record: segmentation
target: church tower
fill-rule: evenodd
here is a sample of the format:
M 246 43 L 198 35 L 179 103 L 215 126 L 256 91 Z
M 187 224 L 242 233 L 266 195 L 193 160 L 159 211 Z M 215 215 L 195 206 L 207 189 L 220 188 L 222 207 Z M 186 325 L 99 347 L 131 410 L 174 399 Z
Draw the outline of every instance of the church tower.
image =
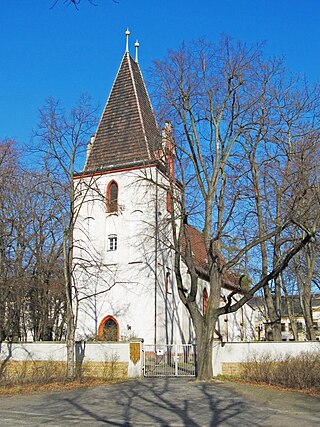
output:
M 137 61 L 138 43 L 136 42 L 136 61 L 130 56 L 128 46 L 129 30 L 126 31 L 126 49 L 96 132 L 88 145 L 87 158 L 83 171 L 74 177 L 77 189 L 79 212 L 76 223 L 74 241 L 74 262 L 77 296 L 79 306 L 78 315 L 77 337 L 82 339 L 93 338 L 109 341 L 125 340 L 134 337 L 142 338 L 148 343 L 190 342 L 190 322 L 174 288 L 173 259 L 170 247 L 170 199 L 168 191 L 170 180 L 174 173 L 174 154 L 170 124 L 166 123 L 161 135 L 158 128 L 140 68 Z

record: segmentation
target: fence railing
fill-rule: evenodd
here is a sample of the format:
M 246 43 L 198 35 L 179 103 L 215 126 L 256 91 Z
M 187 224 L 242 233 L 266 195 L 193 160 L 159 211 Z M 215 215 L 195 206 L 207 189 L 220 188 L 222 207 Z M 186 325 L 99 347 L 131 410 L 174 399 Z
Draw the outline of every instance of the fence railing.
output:
M 143 348 L 144 360 L 144 376 L 148 377 L 169 376 L 195 376 L 196 372 L 196 361 L 195 346 L 191 344 L 162 344 L 152 345 L 144 344 Z

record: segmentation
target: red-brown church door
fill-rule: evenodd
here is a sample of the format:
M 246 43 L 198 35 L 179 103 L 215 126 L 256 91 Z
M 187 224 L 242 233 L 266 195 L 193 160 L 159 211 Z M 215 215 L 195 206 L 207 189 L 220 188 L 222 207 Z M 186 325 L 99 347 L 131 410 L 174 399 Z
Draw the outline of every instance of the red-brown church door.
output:
M 119 341 L 119 326 L 116 320 L 113 316 L 107 316 L 101 321 L 98 332 L 98 336 L 99 340 L 108 341 Z

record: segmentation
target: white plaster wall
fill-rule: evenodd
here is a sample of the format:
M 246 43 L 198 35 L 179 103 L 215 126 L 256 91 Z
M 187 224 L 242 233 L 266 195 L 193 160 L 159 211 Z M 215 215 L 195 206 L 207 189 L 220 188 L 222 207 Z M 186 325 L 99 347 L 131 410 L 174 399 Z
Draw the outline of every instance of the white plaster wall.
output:
M 166 267 L 161 269 L 161 275 L 159 275 L 157 314 L 158 323 L 157 332 L 158 343 L 181 344 L 194 342 L 194 334 L 191 319 L 187 310 L 181 301 L 178 294 L 175 275 L 174 273 L 173 258 L 169 258 L 166 263 Z M 168 293 L 166 293 L 165 280 L 165 276 L 168 265 L 170 269 L 170 273 L 168 287 Z
M 213 371 L 214 375 L 220 375 L 222 372 L 222 363 L 236 363 L 247 362 L 254 357 L 258 359 L 266 355 L 270 355 L 271 357 L 275 358 L 287 355 L 296 356 L 304 352 L 320 352 L 320 342 L 238 342 L 221 344 L 220 342 L 215 342 L 213 348 Z
M 222 363 L 239 363 L 248 361 L 254 357 L 258 358 L 266 355 L 270 355 L 275 358 L 287 355 L 296 356 L 304 352 L 320 352 L 320 342 L 249 342 L 225 343 L 215 342 L 213 348 L 213 371 L 214 375 L 218 375 L 222 373 Z M 11 359 L 9 360 L 24 361 L 32 360 L 35 361 L 66 361 L 66 345 L 63 343 L 12 343 L 2 342 L 0 348 L 0 360 Z M 133 377 L 140 376 L 142 371 L 142 354 L 140 345 L 140 360 L 135 366 L 130 359 L 130 343 L 81 343 L 83 354 L 83 361 L 101 362 L 116 361 L 129 363 L 129 377 Z
M 66 361 L 66 354 L 67 356 L 66 345 L 63 343 L 14 343 L 2 342 L 0 346 L 0 359 L 5 361 L 5 359 L 18 361 L 33 360 L 41 361 L 45 360 L 54 361 Z
M 105 194 L 108 183 L 115 179 L 119 187 L 119 196 L 118 201 L 120 208 L 118 214 L 110 214 L 106 213 L 104 198 L 86 203 L 86 207 L 93 219 L 89 221 L 83 240 L 85 247 L 90 248 L 90 253 L 96 252 L 101 259 L 101 263 L 78 276 L 78 289 L 86 295 L 99 294 L 80 303 L 77 335 L 80 339 L 90 335 L 95 335 L 100 322 L 106 315 L 113 315 L 120 324 L 120 333 L 124 338 L 128 335 L 148 336 L 152 330 L 152 326 L 148 320 L 152 314 L 150 297 L 153 291 L 152 286 L 152 271 L 148 266 L 153 264 L 154 243 L 151 235 L 153 231 L 150 227 L 150 223 L 154 214 L 154 207 L 152 201 L 152 195 L 142 180 L 137 186 L 137 172 L 120 172 L 101 176 L 98 183 L 101 194 Z M 108 236 L 116 233 L 118 241 L 118 247 L 116 251 L 108 251 L 107 244 Z M 85 223 L 85 216 L 82 211 L 79 220 L 79 230 Z M 135 213 L 141 215 L 138 222 Z M 137 236 L 132 236 L 134 231 L 138 231 Z
M 123 362 L 128 363 L 128 377 L 138 377 L 142 375 L 142 367 L 143 363 L 142 352 L 142 343 L 140 343 L 140 359 L 135 365 L 130 359 L 130 342 L 116 343 L 90 343 L 82 342 L 75 345 L 75 354 L 76 360 L 80 360 L 84 362 Z M 0 348 L 0 360 L 25 361 L 60 361 L 65 362 L 67 357 L 66 346 L 64 343 L 12 343 L 2 342 Z
M 154 168 L 148 168 L 144 170 L 128 171 L 108 173 L 97 178 L 95 183 L 101 196 L 91 194 L 81 208 L 75 233 L 75 258 L 76 284 L 80 299 L 91 295 L 90 298 L 82 299 L 79 306 L 77 338 L 84 339 L 91 335 L 96 335 L 98 326 L 103 318 L 108 315 L 114 316 L 119 323 L 121 336 L 123 340 L 134 336 L 144 338 L 147 343 L 154 343 L 155 323 L 157 339 L 163 341 L 167 340 L 180 342 L 180 338 L 174 338 L 181 328 L 179 315 L 181 308 L 174 281 L 173 266 L 173 257 L 170 251 L 168 242 L 163 237 L 169 238 L 168 223 L 168 214 L 166 208 L 166 192 L 164 188 L 158 187 L 153 183 L 166 184 L 166 178 Z M 108 184 L 112 180 L 116 181 L 119 189 L 118 200 L 120 208 L 118 214 L 106 214 L 104 197 Z M 109 234 L 116 234 L 118 238 L 118 250 L 112 252 L 107 250 L 107 240 Z M 171 295 L 165 293 L 165 277 L 168 270 L 172 272 L 170 277 Z M 155 232 L 156 214 L 158 215 L 157 263 L 155 262 L 156 246 Z M 85 256 L 94 261 L 94 266 L 81 261 Z M 156 314 L 155 311 L 155 292 L 156 296 Z
M 130 378 L 139 377 L 142 375 L 143 358 L 142 357 L 142 343 L 139 342 L 140 348 L 140 359 L 135 365 L 130 359 L 130 343 L 126 342 L 119 343 L 105 343 L 101 342 L 97 343 L 87 343 L 83 342 L 78 344 L 81 352 L 83 353 L 83 362 L 123 362 L 128 363 L 128 375 Z
M 89 343 L 83 342 L 78 344 L 83 355 L 83 362 L 129 362 L 130 356 L 130 352 L 129 343 L 124 342 L 122 343 L 101 343 L 103 342 L 95 343 Z

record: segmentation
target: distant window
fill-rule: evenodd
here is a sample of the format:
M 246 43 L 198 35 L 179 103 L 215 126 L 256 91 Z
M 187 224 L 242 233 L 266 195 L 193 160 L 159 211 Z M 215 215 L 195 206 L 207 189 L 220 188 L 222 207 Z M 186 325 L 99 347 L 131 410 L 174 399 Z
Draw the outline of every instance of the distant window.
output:
M 299 321 L 297 321 L 297 330 L 298 332 L 302 332 L 303 330 L 303 323 Z
M 117 236 L 115 235 L 110 235 L 108 238 L 108 251 L 116 251 L 117 249 Z
M 118 210 L 118 185 L 115 181 L 111 181 L 108 186 L 107 189 L 107 212 L 111 213 L 112 212 L 117 212 Z
M 286 324 L 285 323 L 281 323 L 281 330 L 282 332 L 286 332 Z

